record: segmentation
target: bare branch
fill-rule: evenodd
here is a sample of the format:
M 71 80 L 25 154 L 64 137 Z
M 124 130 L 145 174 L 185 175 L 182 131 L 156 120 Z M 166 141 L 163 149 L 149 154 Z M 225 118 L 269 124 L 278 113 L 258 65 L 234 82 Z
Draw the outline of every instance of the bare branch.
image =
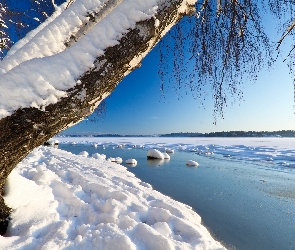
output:
M 285 33 L 285 34 L 282 35 L 282 36 L 278 42 L 277 49 L 276 47 L 277 51 L 281 45 L 283 41 L 291 32 L 293 30 L 295 26 L 295 20 L 294 20 L 287 29 Z

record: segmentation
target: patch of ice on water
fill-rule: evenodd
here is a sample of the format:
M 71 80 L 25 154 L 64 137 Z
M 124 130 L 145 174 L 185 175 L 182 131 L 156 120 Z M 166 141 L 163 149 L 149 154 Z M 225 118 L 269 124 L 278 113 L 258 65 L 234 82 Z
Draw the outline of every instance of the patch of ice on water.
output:
M 162 153 L 165 160 L 166 158 L 167 160 L 171 158 L 170 157 L 168 153 Z
M 174 154 L 174 150 L 172 149 L 166 148 L 166 153 L 173 154 Z
M 128 159 L 124 162 L 127 164 L 130 164 L 137 165 L 137 161 L 134 159 Z
M 186 165 L 191 166 L 199 166 L 198 162 L 192 160 L 188 160 L 187 162 L 186 160 Z
M 148 158 L 153 159 L 164 159 L 164 157 L 163 152 L 162 154 L 159 150 L 155 149 L 150 149 L 149 151 L 148 149 L 147 156 Z
M 203 156 L 217 157 L 222 156 L 231 160 L 240 160 L 264 164 L 276 164 L 287 167 L 295 161 L 295 138 L 176 138 L 150 137 L 148 138 L 123 138 L 77 138 L 62 138 L 61 143 L 69 143 L 73 140 L 80 143 L 82 142 L 86 144 L 92 140 L 98 143 L 106 145 L 113 145 L 115 140 L 117 144 L 123 144 L 130 148 L 136 145 L 150 149 L 163 149 L 163 153 L 167 150 L 191 152 Z M 288 162 L 285 165 L 279 164 L 279 162 Z

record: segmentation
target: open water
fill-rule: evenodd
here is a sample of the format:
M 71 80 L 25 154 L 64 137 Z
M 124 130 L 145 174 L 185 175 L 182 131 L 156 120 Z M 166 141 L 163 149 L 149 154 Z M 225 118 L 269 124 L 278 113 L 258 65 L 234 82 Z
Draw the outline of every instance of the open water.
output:
M 170 154 L 171 160 L 146 160 L 147 149 L 137 149 L 117 148 L 113 146 L 109 146 L 104 149 L 101 145 L 96 148 L 90 145 L 78 144 L 74 145 L 68 144 L 60 144 L 59 148 L 76 154 L 86 150 L 90 155 L 94 153 L 104 154 L 108 157 L 121 157 L 125 166 L 141 180 L 150 184 L 158 191 L 179 201 L 189 205 L 202 217 L 203 224 L 209 229 L 212 235 L 230 249 L 255 249 L 259 250 L 268 249 L 295 249 L 295 171 L 288 171 L 282 168 L 277 168 L 231 159 L 216 155 L 212 156 L 202 156 L 194 153 L 184 152 L 177 152 Z M 132 157 L 139 163 L 134 167 L 127 166 L 124 161 Z M 199 167 L 189 167 L 184 164 L 188 160 L 194 160 L 199 163 Z

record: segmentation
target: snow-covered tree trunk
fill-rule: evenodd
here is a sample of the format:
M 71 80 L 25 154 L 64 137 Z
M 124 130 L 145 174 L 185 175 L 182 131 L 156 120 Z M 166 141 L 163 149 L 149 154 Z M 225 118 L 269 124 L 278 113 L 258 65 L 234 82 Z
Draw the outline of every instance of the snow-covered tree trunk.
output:
M 84 19 L 80 17 L 76 27 L 71 27 L 66 38 L 62 36 L 62 46 L 52 46 L 48 44 L 46 48 L 53 47 L 49 52 L 44 53 L 42 46 L 38 46 L 38 34 L 42 37 L 44 46 L 44 35 L 57 18 L 61 18 L 64 12 L 74 16 L 75 8 L 79 8 L 79 3 L 84 1 L 77 1 L 66 9 L 56 18 L 47 25 L 37 34 L 31 33 L 22 44 L 16 46 L 0 66 L 0 104 L 0 157 L 0 185 L 2 192 L 7 177 L 14 167 L 33 149 L 46 141 L 59 132 L 76 123 L 93 112 L 100 102 L 113 91 L 116 86 L 126 75 L 139 66 L 142 59 L 149 52 L 168 30 L 184 16 L 193 14 L 195 1 L 190 0 L 154 0 L 148 4 L 143 1 L 113 0 L 105 1 L 104 6 L 91 11 L 87 10 Z M 113 26 L 117 24 L 115 18 L 119 19 L 120 25 L 126 26 L 125 31 L 115 35 L 116 41 L 106 42 L 104 37 L 100 41 L 93 41 L 93 35 L 85 41 L 84 37 L 95 30 L 96 26 L 103 22 L 108 25 L 110 21 L 105 19 L 112 16 Z M 133 23 L 128 21 L 128 17 L 119 7 L 126 9 L 130 1 L 130 6 L 134 4 L 137 8 L 129 10 L 136 16 L 136 9 L 142 14 L 142 5 L 148 5 L 144 7 L 146 13 Z M 73 76 L 74 84 L 69 84 L 67 78 L 60 73 L 66 70 L 71 74 L 72 60 L 78 68 Z M 4 225 L 5 219 L 10 213 L 0 196 L 0 219 Z M 98 47 L 94 57 L 89 56 L 90 51 L 84 51 L 83 46 L 90 47 L 100 42 L 108 45 L 104 48 Z M 71 56 L 63 56 L 67 61 L 68 68 L 63 69 L 64 65 L 60 65 L 60 61 L 54 59 L 72 50 Z M 84 57 L 92 57 L 92 62 L 83 63 Z M 105 27 L 105 32 L 113 33 L 112 29 Z M 45 89 L 38 90 L 42 84 L 46 85 Z M 99 39 L 103 35 L 98 32 Z M 50 35 L 55 35 L 53 30 Z M 149 5 L 154 8 L 148 9 Z M 51 85 L 51 78 L 54 83 Z M 78 43 L 82 43 L 81 48 Z M 56 82 L 61 82 L 60 86 Z

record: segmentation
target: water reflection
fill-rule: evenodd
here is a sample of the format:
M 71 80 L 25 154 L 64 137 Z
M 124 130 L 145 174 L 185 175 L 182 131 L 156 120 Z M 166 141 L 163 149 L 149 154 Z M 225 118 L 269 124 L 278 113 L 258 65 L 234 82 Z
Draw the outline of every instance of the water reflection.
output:
M 168 163 L 170 159 L 148 159 L 147 162 L 148 166 L 151 167 L 158 167 L 166 163 L 167 161 Z
M 132 164 L 130 163 L 125 163 L 125 166 L 130 167 L 136 167 L 137 165 L 137 163 Z

